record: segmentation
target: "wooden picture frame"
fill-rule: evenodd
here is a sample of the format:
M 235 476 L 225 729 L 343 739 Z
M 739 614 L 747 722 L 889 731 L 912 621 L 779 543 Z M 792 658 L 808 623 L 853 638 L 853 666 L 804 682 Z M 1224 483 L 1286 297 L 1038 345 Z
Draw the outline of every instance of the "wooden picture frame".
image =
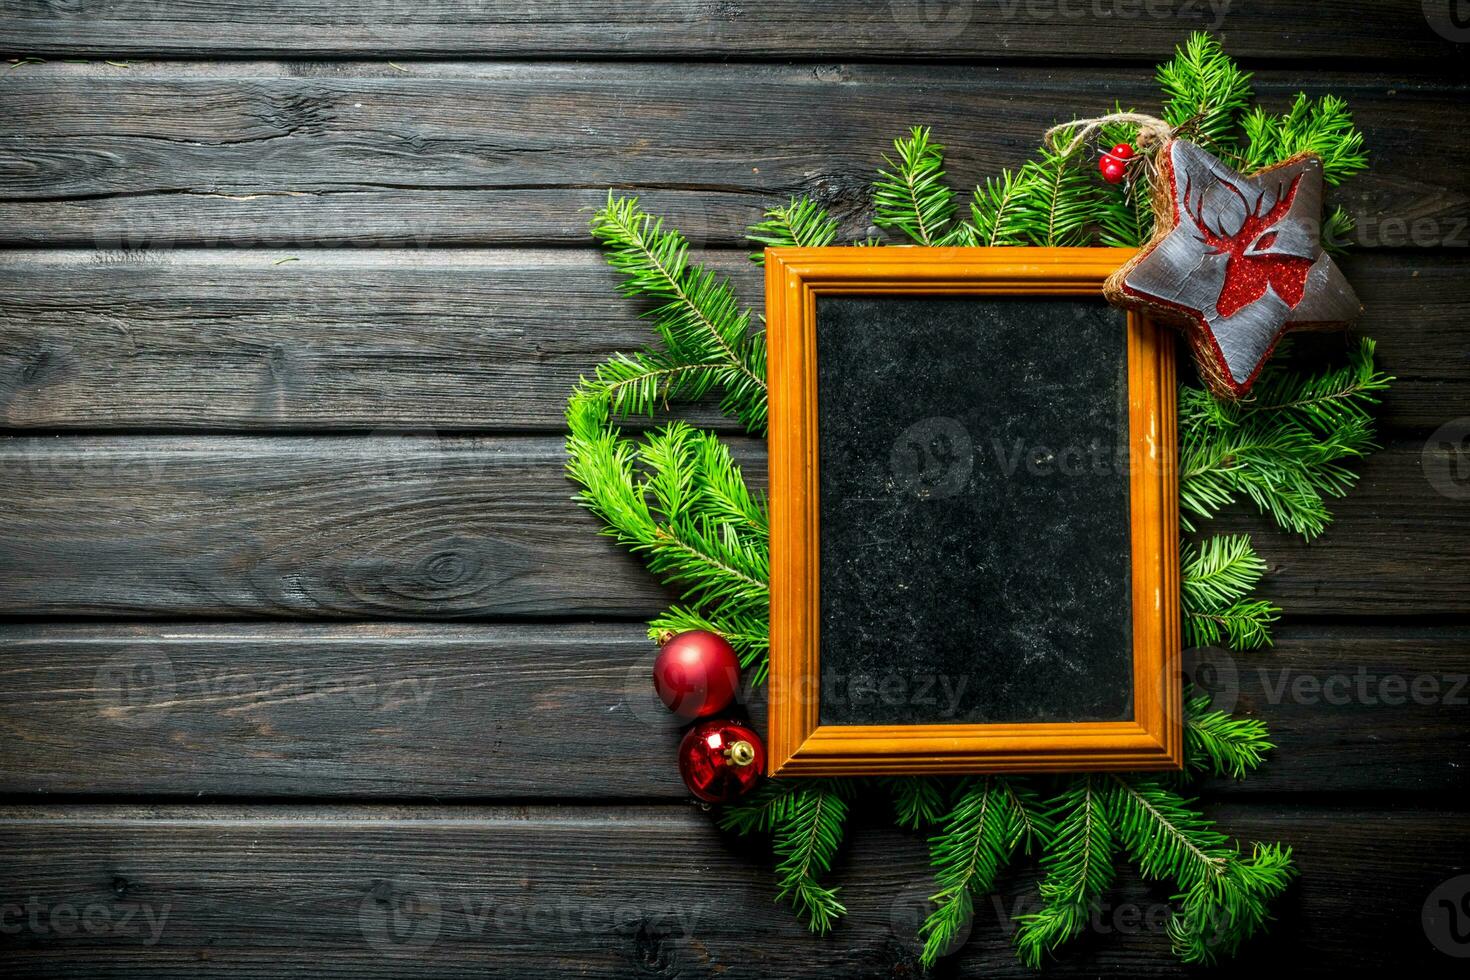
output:
M 768 249 L 765 253 L 770 398 L 771 634 L 768 749 L 772 776 L 809 776 L 1179 769 L 1183 756 L 1174 348 L 1171 335 L 1137 313 L 1127 314 L 1127 443 L 1131 578 L 1133 688 L 1131 720 L 1002 724 L 835 725 L 819 723 L 819 698 L 811 696 L 820 678 L 820 520 L 816 345 L 817 300 L 829 295 L 1102 297 L 1103 281 L 1133 254 L 1132 250 L 1095 248 L 863 248 Z

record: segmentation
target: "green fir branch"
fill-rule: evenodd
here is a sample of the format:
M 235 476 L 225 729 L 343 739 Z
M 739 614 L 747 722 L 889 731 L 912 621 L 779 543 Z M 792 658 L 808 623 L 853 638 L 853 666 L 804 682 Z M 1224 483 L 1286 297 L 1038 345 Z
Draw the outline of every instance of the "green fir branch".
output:
M 1376 342 L 1365 337 L 1350 354 L 1346 365 L 1313 374 L 1290 370 L 1282 359 L 1268 365 L 1248 399 L 1238 405 L 1242 413 L 1248 415 L 1280 415 L 1288 422 L 1295 422 L 1324 437 L 1348 430 L 1355 438 L 1362 434 L 1371 435 L 1373 419 L 1371 410 L 1379 404 L 1381 393 L 1387 389 L 1393 378 L 1377 370 L 1375 363 Z M 1368 442 L 1362 449 L 1377 448 Z
M 831 245 L 835 240 L 840 223 L 807 197 L 792 198 L 788 205 L 771 208 L 764 212 L 765 220 L 749 228 L 746 238 L 766 247 L 776 248 L 799 247 L 821 247 Z M 764 252 L 754 252 L 748 257 L 757 264 L 763 264 Z
M 1187 890 L 1199 881 L 1219 879 L 1234 852 L 1225 836 L 1214 829 L 1212 823 L 1191 807 L 1191 803 L 1157 778 L 1146 776 L 1111 776 L 1112 791 L 1108 798 L 1109 810 L 1120 841 L 1143 876 L 1148 879 L 1171 879 Z
M 1173 127 L 1184 127 L 1184 135 L 1217 153 L 1230 156 L 1235 148 L 1239 114 L 1249 105 L 1253 97 L 1249 73 L 1243 71 L 1225 54 L 1220 42 L 1205 32 L 1194 32 L 1184 45 L 1177 48 L 1175 58 L 1157 68 L 1156 79 L 1164 93 L 1163 119 Z
M 1310 539 L 1320 534 L 1332 518 L 1325 501 L 1345 495 L 1358 478 L 1343 462 L 1364 456 L 1375 447 L 1370 409 L 1392 379 L 1375 370 L 1373 342 L 1363 341 L 1346 366 L 1304 376 L 1292 373 L 1278 362 L 1264 370 L 1251 399 L 1240 403 L 1223 402 L 1200 388 L 1181 387 L 1179 398 L 1180 452 L 1180 501 L 1184 527 L 1193 531 L 1192 518 L 1209 518 L 1237 499 L 1246 498 L 1285 529 Z
M 1182 546 L 1181 569 L 1181 595 L 1185 641 L 1189 646 L 1212 646 L 1226 638 L 1233 650 L 1255 649 L 1271 644 L 1269 628 L 1281 611 L 1267 601 L 1247 599 L 1266 571 L 1266 564 L 1255 552 L 1247 535 L 1209 537 L 1196 546 L 1187 542 Z
M 1185 700 L 1185 756 L 1187 768 L 1193 772 L 1239 779 L 1262 764 L 1266 753 L 1274 747 L 1265 724 L 1257 719 L 1236 718 L 1210 707 L 1211 699 L 1208 694 L 1195 694 Z
M 720 384 L 727 367 L 725 360 L 686 361 L 666 351 L 643 351 L 631 355 L 615 354 L 595 368 L 591 379 L 583 379 L 578 388 L 578 394 L 606 399 L 614 417 L 652 416 L 675 401 L 697 401 Z
M 717 385 L 723 392 L 722 411 L 740 420 L 751 433 L 763 433 L 766 419 L 765 340 L 762 333 L 750 333 L 750 312 L 740 310 L 731 284 L 689 260 L 689 243 L 676 231 L 664 229 L 662 220 L 639 211 L 636 198 L 618 199 L 610 193 L 607 204 L 594 215 L 590 227 L 593 237 L 605 245 L 608 264 L 624 277 L 619 288 L 625 296 L 649 298 L 660 304 L 649 313 L 667 351 L 654 358 L 656 366 L 699 365 L 708 373 L 700 383 L 705 391 Z M 598 379 L 583 384 L 584 394 L 598 393 Z
M 1015 942 L 1019 960 L 1032 967 L 1039 967 L 1045 955 L 1051 953 L 1082 930 L 1093 905 L 1113 880 L 1114 833 L 1106 806 L 1107 788 L 1101 777 L 1088 775 L 1073 780 L 1057 798 L 1047 816 L 1055 825 L 1041 859 L 1043 875 L 1040 884 L 1040 906 L 1037 911 L 1019 916 Z
M 716 824 L 723 830 L 743 835 L 773 832 L 776 827 L 793 819 L 799 784 L 792 781 L 766 780 L 738 802 L 717 809 Z
M 1037 158 L 1027 162 L 1022 169 L 1022 186 L 1015 220 L 1030 244 L 1049 247 L 1081 246 L 1089 243 L 1101 196 L 1098 182 L 1077 165 L 1075 156 L 1068 155 L 1048 143 L 1042 147 Z M 1059 132 L 1055 142 L 1064 148 L 1072 138 L 1073 130 L 1069 128 Z
M 932 825 L 942 817 L 944 812 L 944 800 L 941 781 L 931 777 L 889 777 L 881 781 L 892 797 L 896 824 L 904 829 L 917 830 Z
M 923 943 L 921 962 L 926 968 L 953 950 L 958 937 L 972 919 L 975 899 L 993 890 L 997 877 L 1019 846 L 1028 842 L 1037 825 L 1034 796 L 1024 784 L 998 777 L 983 777 L 964 781 L 956 795 L 954 805 L 939 825 L 939 833 L 930 840 L 931 863 L 940 890 L 929 898 L 936 906 L 920 926 L 919 936 Z
M 1021 203 L 1032 197 L 1036 190 L 1030 185 L 1035 175 L 1024 168 L 1018 172 L 1003 168 L 998 178 L 987 178 L 983 185 L 975 186 L 970 207 L 971 219 L 964 232 L 965 244 L 987 247 L 1024 245 L 1028 239 L 1027 214 Z
M 678 422 L 646 435 L 641 447 L 609 427 L 607 401 L 596 397 L 572 398 L 568 408 L 567 473 L 582 489 L 577 498 L 606 524 L 602 532 L 645 559 L 651 571 L 672 586 L 682 587 L 682 598 L 696 605 L 723 605 L 753 613 L 768 607 L 768 554 L 765 539 L 739 532 L 736 526 L 716 519 L 693 504 L 692 435 L 688 427 Z
M 1242 123 L 1248 142 L 1239 161 L 1245 169 L 1253 171 L 1287 160 L 1303 152 L 1315 153 L 1322 160 L 1324 181 L 1331 187 L 1367 168 L 1368 157 L 1363 147 L 1363 136 L 1355 126 L 1345 101 L 1330 95 L 1313 100 L 1303 93 L 1299 93 L 1288 111 L 1278 116 L 1269 115 L 1257 106 L 1244 116 Z
M 1144 878 L 1172 880 L 1179 889 L 1179 905 L 1167 927 L 1176 953 L 1187 963 L 1213 963 L 1221 952 L 1230 955 L 1269 920 L 1268 902 L 1278 894 L 1293 875 L 1289 849 L 1257 844 L 1251 858 L 1243 859 L 1236 848 L 1193 805 L 1158 778 L 1142 776 L 1113 777 L 1108 809 L 1121 842 Z
M 824 935 L 847 910 L 837 898 L 839 889 L 822 886 L 817 877 L 828 870 L 843 837 L 848 808 L 844 789 L 830 781 L 809 781 L 792 792 L 789 809 L 774 819 L 774 848 L 778 861 L 776 869 L 779 900 L 787 901 L 813 932 Z
M 1355 219 L 1344 207 L 1336 204 L 1324 222 L 1320 238 L 1324 250 L 1335 256 L 1342 256 L 1347 252 L 1351 237 L 1356 227 Z
M 881 228 L 899 230 L 919 245 L 932 246 L 949 243 L 950 223 L 956 210 L 955 193 L 944 183 L 943 146 L 932 141 L 928 127 L 914 127 L 908 137 L 894 140 L 896 159 L 884 157 L 889 170 L 880 170 L 874 185 L 875 224 Z
M 1249 858 L 1233 857 L 1220 877 L 1200 881 L 1179 897 L 1181 905 L 1168 922 L 1167 929 L 1175 955 L 1188 964 L 1212 965 L 1221 959 L 1234 956 L 1245 941 L 1258 932 L 1270 921 L 1270 904 L 1287 886 L 1296 874 L 1289 846 L 1256 843 Z

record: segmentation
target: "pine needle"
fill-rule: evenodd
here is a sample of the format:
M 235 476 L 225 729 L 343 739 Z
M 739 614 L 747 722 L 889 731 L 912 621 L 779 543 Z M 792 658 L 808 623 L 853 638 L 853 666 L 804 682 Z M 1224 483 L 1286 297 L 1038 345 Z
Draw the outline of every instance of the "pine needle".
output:
M 937 905 L 921 925 L 919 935 L 923 943 L 921 962 L 926 968 L 951 951 L 973 914 L 974 899 L 993 890 L 998 875 L 1022 841 L 1027 841 L 1039 818 L 1034 814 L 1035 804 L 1031 790 L 1013 780 L 987 777 L 967 780 L 957 794 L 955 804 L 940 824 L 940 832 L 930 840 L 931 861 L 940 890 L 930 898 Z
M 932 141 L 927 127 L 914 127 L 909 137 L 895 140 L 893 145 L 898 159 L 884 158 L 890 170 L 880 170 L 874 186 L 875 223 L 878 227 L 900 230 L 917 244 L 928 246 L 948 244 L 949 226 L 956 210 L 955 193 L 944 183 L 943 146 Z
M 848 808 L 842 789 L 826 781 L 807 782 L 792 792 L 789 807 L 774 820 L 774 848 L 777 858 L 778 899 L 787 901 L 813 932 L 824 935 L 847 910 L 837 898 L 838 889 L 823 887 L 817 877 L 828 870 L 842 839 Z
M 768 247 L 821 247 L 830 245 L 835 240 L 840 223 L 807 197 L 792 198 L 788 205 L 772 208 L 764 212 L 765 220 L 751 227 L 746 234 L 747 239 Z M 748 257 L 757 264 L 763 264 L 764 252 L 754 252 Z
M 1256 649 L 1270 644 L 1269 625 L 1279 617 L 1280 610 L 1266 601 L 1246 599 L 1265 573 L 1266 565 L 1255 552 L 1247 535 L 1209 537 L 1197 546 L 1187 543 L 1182 546 L 1181 568 L 1182 572 L 1181 595 L 1183 609 L 1185 641 L 1190 646 L 1213 646 L 1225 638 L 1234 650 Z
M 1265 724 L 1257 719 L 1234 718 L 1220 711 L 1210 709 L 1210 696 L 1196 695 L 1185 700 L 1185 732 L 1186 766 L 1193 771 L 1218 776 L 1228 776 L 1239 779 L 1262 764 L 1266 753 L 1274 747 Z
M 1241 70 L 1224 52 L 1218 40 L 1203 32 L 1195 32 L 1176 52 L 1175 59 L 1158 67 L 1156 78 L 1165 95 L 1163 118 L 1173 127 L 1187 127 L 1185 134 L 1215 152 L 1229 154 L 1236 144 L 1237 117 L 1251 102 L 1250 74 Z
M 1038 911 L 1019 916 L 1015 942 L 1018 958 L 1029 967 L 1039 967 L 1044 957 L 1081 932 L 1092 906 L 1113 880 L 1114 833 L 1106 806 L 1107 787 L 1098 776 L 1081 776 L 1069 784 L 1055 801 L 1048 815 L 1055 828 L 1047 840 L 1041 860 L 1043 876 L 1039 886 L 1041 903 Z

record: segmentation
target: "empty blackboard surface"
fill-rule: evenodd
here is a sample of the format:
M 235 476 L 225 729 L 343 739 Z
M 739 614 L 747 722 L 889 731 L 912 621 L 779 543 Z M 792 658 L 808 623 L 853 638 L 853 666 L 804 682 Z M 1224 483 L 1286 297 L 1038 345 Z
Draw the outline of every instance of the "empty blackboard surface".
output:
M 815 332 L 820 504 L 820 721 L 824 726 L 1122 720 L 1132 718 L 1127 336 L 1125 315 L 1098 299 L 830 295 L 817 299 Z

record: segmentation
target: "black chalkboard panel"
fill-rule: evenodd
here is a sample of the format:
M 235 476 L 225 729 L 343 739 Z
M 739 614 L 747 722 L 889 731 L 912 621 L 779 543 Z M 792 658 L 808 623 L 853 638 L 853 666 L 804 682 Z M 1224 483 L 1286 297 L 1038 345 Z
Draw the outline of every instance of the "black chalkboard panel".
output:
M 1125 315 L 1097 298 L 826 295 L 817 298 L 815 337 L 820 497 L 820 721 L 823 726 L 1124 720 L 1132 717 L 1127 337 Z

